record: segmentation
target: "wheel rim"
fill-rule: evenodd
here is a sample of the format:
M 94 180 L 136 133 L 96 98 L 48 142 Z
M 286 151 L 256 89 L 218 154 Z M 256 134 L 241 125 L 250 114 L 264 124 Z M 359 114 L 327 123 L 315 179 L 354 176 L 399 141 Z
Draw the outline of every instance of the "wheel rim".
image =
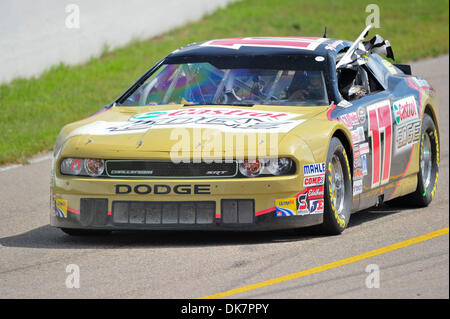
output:
M 341 163 L 338 156 L 334 155 L 331 161 L 331 189 L 332 193 L 331 195 L 332 203 L 335 208 L 337 212 L 340 216 L 344 209 L 345 187 L 345 183 L 343 171 Z
M 427 189 L 430 184 L 431 180 L 432 164 L 432 153 L 431 142 L 430 138 L 428 134 L 424 134 L 422 148 L 422 160 L 421 167 L 422 179 L 425 190 Z

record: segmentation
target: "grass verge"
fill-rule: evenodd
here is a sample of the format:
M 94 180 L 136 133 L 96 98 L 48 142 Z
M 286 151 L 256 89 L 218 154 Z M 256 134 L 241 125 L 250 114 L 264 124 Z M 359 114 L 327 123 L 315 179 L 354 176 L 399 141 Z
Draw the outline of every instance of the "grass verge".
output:
M 171 31 L 155 38 L 139 41 L 135 40 L 125 47 L 108 52 L 107 50 L 99 57 L 79 66 L 69 66 L 61 64 L 50 69 L 38 78 L 28 79 L 17 79 L 6 85 L 0 85 L 0 164 L 23 161 L 32 154 L 51 149 L 62 126 L 91 114 L 116 98 L 142 74 L 157 61 L 175 49 L 188 43 L 223 37 L 256 36 L 323 36 L 324 25 L 328 27 L 327 37 L 354 40 L 364 27 L 366 18 L 370 13 L 365 11 L 367 4 L 358 0 L 336 1 L 331 0 L 315 1 L 285 0 L 247 0 L 233 3 L 226 7 L 204 17 L 199 21 Z M 376 3 L 380 9 L 380 29 L 375 29 L 370 35 L 377 33 L 390 41 L 398 61 L 408 61 L 430 56 L 435 56 L 448 52 L 449 44 L 449 0 L 417 0 L 405 1 L 377 0 Z M 126 17 L 117 22 L 126 23 Z

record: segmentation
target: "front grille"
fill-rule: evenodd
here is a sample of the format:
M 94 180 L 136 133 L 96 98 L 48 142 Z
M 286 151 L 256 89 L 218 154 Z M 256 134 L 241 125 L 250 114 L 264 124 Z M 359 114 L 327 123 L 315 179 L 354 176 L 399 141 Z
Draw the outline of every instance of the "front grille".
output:
M 254 200 L 250 199 L 223 199 L 221 202 L 221 206 L 222 222 L 226 224 L 248 224 L 254 222 Z
M 80 203 L 80 221 L 82 225 L 87 226 L 99 226 L 106 225 L 108 220 L 108 214 L 107 210 L 108 206 L 108 200 L 99 198 L 81 198 Z
M 155 225 L 160 224 L 210 224 L 214 223 L 215 213 L 215 201 L 194 201 L 166 202 L 140 202 L 114 201 L 112 209 L 113 221 L 114 224 L 151 224 Z
M 237 162 L 227 163 L 176 163 L 169 161 L 128 160 L 106 160 L 106 176 L 118 178 L 174 178 L 198 178 L 233 177 L 238 174 Z

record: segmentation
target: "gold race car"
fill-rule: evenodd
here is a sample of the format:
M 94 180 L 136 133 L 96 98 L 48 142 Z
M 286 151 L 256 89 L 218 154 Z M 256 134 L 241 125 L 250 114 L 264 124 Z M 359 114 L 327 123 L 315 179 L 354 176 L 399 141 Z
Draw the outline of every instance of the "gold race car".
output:
M 384 202 L 393 203 L 401 201 L 424 207 L 431 202 L 436 191 L 439 165 L 439 133 L 435 91 L 425 80 L 412 75 L 409 65 L 393 64 L 383 57 L 394 58 L 389 42 L 377 35 L 365 42 L 369 27 L 354 41 L 313 37 L 257 37 L 220 39 L 191 44 L 174 51 L 149 70 L 115 101 L 89 117 L 67 125 L 61 131 L 55 145 L 51 176 L 51 224 L 71 235 L 105 234 L 115 230 L 144 229 L 257 230 L 285 229 L 316 225 L 329 234 L 339 234 L 347 227 L 352 213 Z

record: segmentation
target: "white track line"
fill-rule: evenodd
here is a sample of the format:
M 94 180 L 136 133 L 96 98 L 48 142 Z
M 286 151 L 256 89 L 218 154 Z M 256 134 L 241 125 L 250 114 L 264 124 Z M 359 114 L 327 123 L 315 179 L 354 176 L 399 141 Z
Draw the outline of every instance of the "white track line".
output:
M 6 171 L 13 169 L 22 167 L 30 164 L 34 164 L 42 162 L 47 160 L 51 160 L 52 158 L 52 154 L 50 151 L 49 153 L 42 155 L 38 156 L 28 159 L 29 164 L 16 164 L 4 166 L 0 166 L 0 173 Z

